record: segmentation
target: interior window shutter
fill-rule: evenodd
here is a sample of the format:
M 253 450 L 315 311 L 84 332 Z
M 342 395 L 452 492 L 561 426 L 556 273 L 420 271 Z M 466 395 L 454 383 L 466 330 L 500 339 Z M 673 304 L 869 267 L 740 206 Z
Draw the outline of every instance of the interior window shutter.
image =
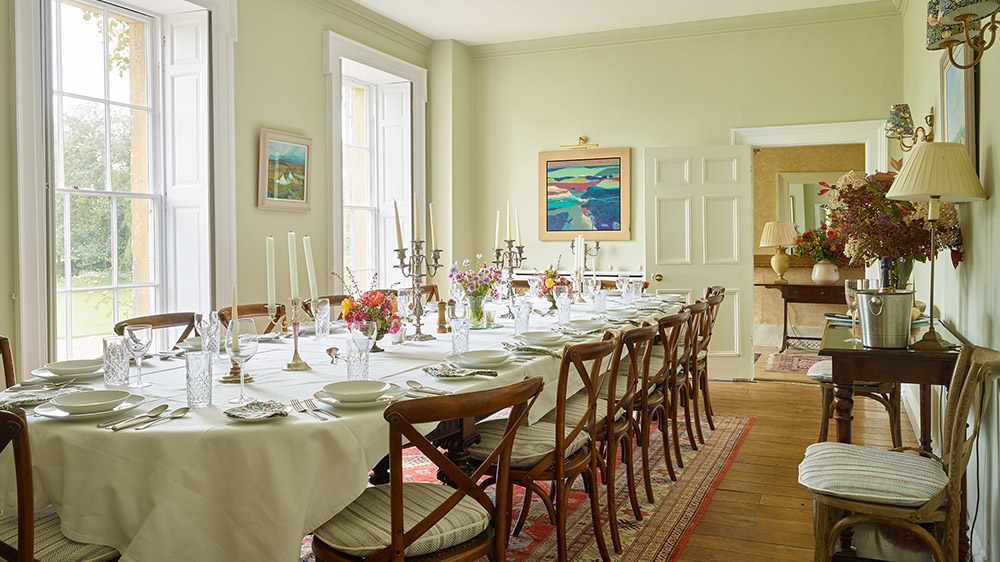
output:
M 396 243 L 393 201 L 398 201 L 400 208 L 409 210 L 413 206 L 412 187 L 412 144 L 411 85 L 409 81 L 379 85 L 377 89 L 377 146 L 380 210 L 379 225 L 380 231 L 379 255 L 382 261 L 380 268 L 388 286 L 397 282 L 407 286 L 408 282 L 394 266 L 398 264 L 394 250 Z M 429 233 L 426 213 L 420 219 L 421 227 Z M 411 238 L 404 233 L 404 244 Z M 412 213 L 406 212 L 407 217 Z
M 209 59 L 209 23 L 207 10 L 164 16 L 163 21 L 163 96 L 166 277 L 167 311 L 205 311 L 211 308 L 212 256 L 210 192 L 211 188 L 210 164 Z

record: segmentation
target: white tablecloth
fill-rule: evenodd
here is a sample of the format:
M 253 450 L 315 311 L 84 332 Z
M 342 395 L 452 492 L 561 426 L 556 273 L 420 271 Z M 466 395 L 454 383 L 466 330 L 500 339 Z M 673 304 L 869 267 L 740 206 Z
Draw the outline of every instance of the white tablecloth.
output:
M 216 384 L 213 389 L 213 405 L 148 430 L 112 432 L 95 428 L 96 422 L 67 422 L 29 416 L 36 510 L 51 503 L 62 518 L 63 533 L 77 541 L 110 545 L 121 551 L 123 561 L 230 561 L 290 562 L 297 560 L 301 538 L 358 497 L 367 484 L 367 471 L 388 453 L 388 430 L 381 408 L 337 411 L 343 418 L 325 422 L 294 412 L 286 419 L 257 424 L 228 422 L 221 413 L 239 392 L 238 385 Z M 404 386 L 407 379 L 460 393 L 506 385 L 530 376 L 542 376 L 547 384 L 531 416 L 532 423 L 555 406 L 558 359 L 541 356 L 527 363 L 507 363 L 496 378 L 435 379 L 421 372 L 421 366 L 437 364 L 450 352 L 450 334 L 435 340 L 391 346 L 386 337 L 380 343 L 387 351 L 371 355 L 370 372 L 373 377 Z M 347 379 L 345 362 L 332 366 L 324 350 L 334 344 L 346 350 L 345 334 L 336 334 L 321 342 L 305 336 L 300 343 L 300 355 L 314 370 L 302 372 L 281 371 L 293 352 L 291 340 L 260 344 L 260 352 L 247 364 L 256 381 L 246 389 L 254 398 L 287 402 L 291 398 L 306 398 L 330 382 Z M 171 409 L 186 405 L 183 360 L 152 359 L 143 373 L 153 385 L 140 392 L 149 399 L 137 412 L 165 402 Z M 0 457 L 0 483 L 3 487 L 3 511 L 10 512 L 16 504 L 12 454 L 9 448 Z M 509 327 L 471 333 L 470 349 L 497 348 L 514 334 Z M 555 318 L 532 315 L 532 329 L 552 325 Z M 590 317 L 586 307 L 575 307 L 574 318 Z M 229 368 L 224 357 L 216 363 L 216 374 Z

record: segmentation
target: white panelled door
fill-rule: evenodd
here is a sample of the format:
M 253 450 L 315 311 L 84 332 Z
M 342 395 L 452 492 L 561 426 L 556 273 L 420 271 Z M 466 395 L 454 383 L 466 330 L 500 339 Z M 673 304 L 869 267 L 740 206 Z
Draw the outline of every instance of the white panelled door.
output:
M 723 146 L 668 148 L 646 148 L 644 154 L 646 261 L 650 289 L 676 292 L 686 294 L 691 302 L 704 297 L 705 287 L 712 285 L 726 286 L 726 295 L 715 328 L 709 351 L 709 373 L 712 378 L 751 379 L 753 375 L 752 362 L 753 231 L 752 224 L 753 188 L 751 146 Z
M 412 197 L 411 84 L 407 81 L 380 85 L 377 88 L 378 120 L 377 141 L 378 177 L 381 184 L 379 191 L 380 223 L 379 247 L 381 287 L 388 287 L 397 282 L 406 287 L 406 282 L 399 269 L 394 268 L 398 264 L 396 248 L 394 201 L 398 203 L 403 223 L 407 222 L 413 203 Z M 409 237 L 405 233 L 410 231 L 409 225 L 404 225 L 404 244 L 409 248 Z

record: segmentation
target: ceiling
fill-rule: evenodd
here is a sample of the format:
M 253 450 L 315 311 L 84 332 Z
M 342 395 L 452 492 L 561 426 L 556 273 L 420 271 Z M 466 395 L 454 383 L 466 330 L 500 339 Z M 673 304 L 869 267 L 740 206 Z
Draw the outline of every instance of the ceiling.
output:
M 469 45 L 476 45 L 551 37 L 601 31 L 632 28 L 843 5 L 870 3 L 878 0 L 620 0 L 616 2 L 607 0 L 354 0 L 365 6 L 434 39 L 454 39 Z

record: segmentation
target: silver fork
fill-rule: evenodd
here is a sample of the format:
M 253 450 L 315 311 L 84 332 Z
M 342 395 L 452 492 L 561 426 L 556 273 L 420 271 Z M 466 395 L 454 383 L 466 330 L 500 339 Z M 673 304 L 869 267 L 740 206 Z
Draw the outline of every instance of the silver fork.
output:
M 329 416 L 334 419 L 340 418 L 341 416 L 320 408 L 315 403 L 312 398 L 309 398 L 302 401 L 311 411 L 316 412 L 323 415 Z
M 291 407 L 300 413 L 307 413 L 311 415 L 315 418 L 321 421 L 324 421 L 324 418 L 320 417 L 317 413 L 307 408 L 302 402 L 297 399 L 291 399 L 290 402 Z

